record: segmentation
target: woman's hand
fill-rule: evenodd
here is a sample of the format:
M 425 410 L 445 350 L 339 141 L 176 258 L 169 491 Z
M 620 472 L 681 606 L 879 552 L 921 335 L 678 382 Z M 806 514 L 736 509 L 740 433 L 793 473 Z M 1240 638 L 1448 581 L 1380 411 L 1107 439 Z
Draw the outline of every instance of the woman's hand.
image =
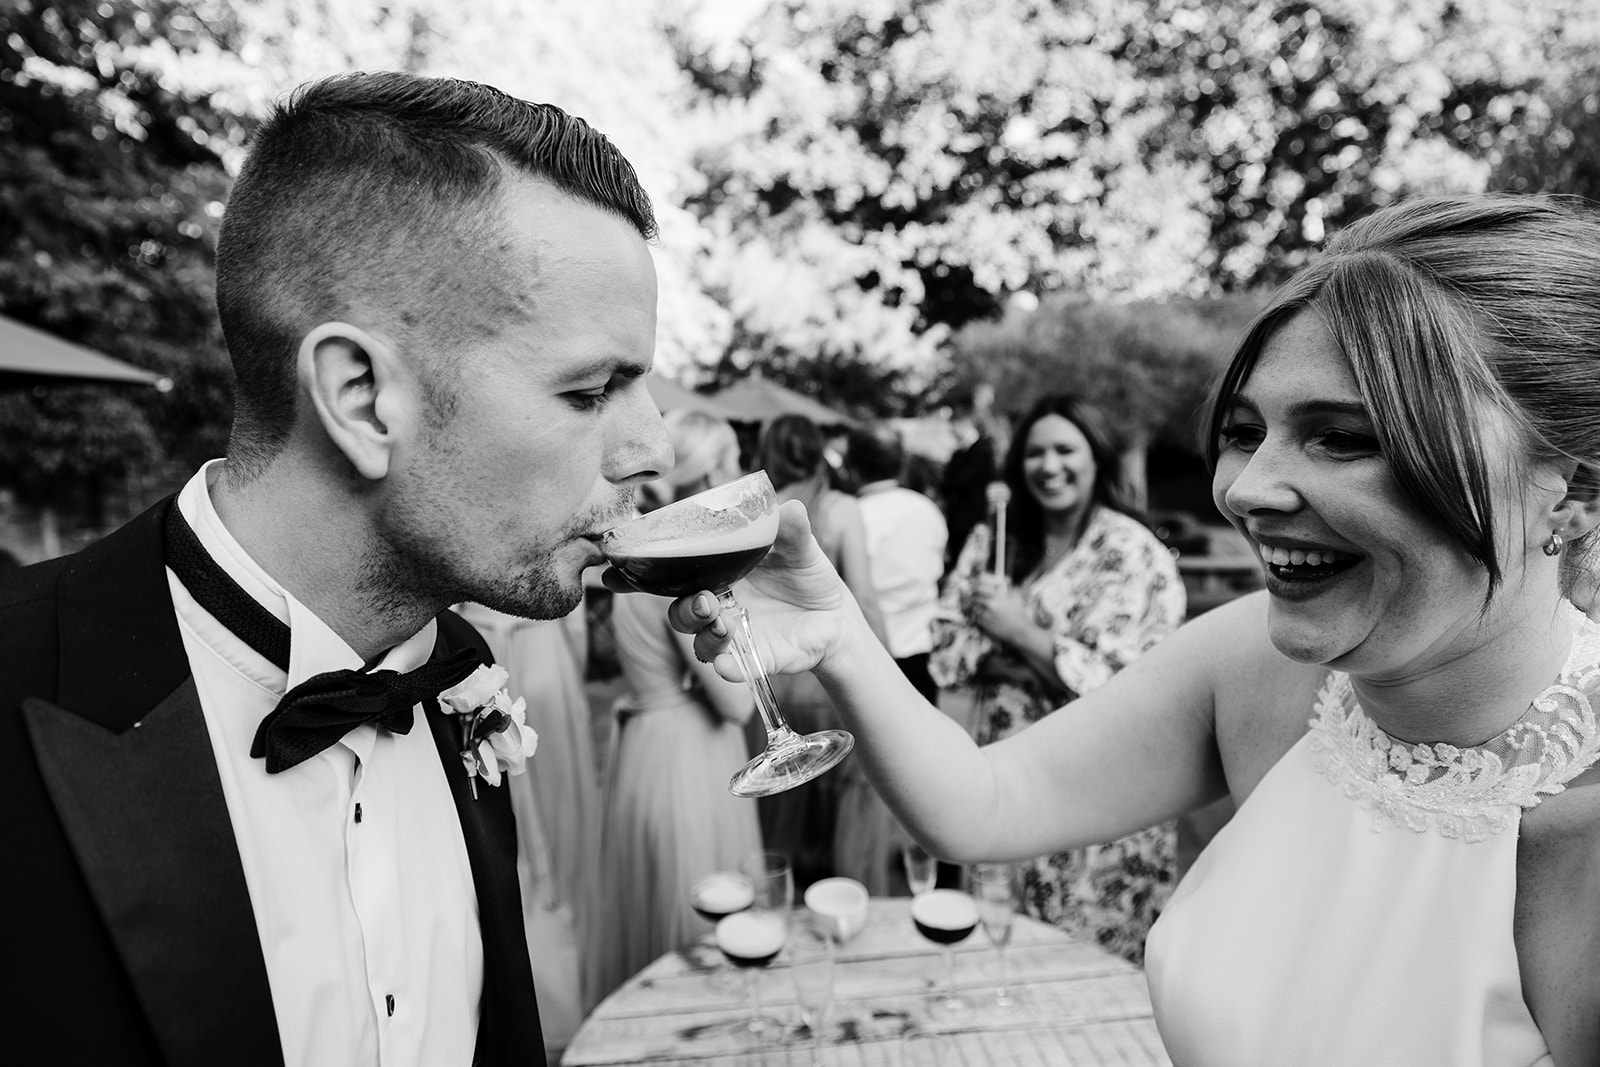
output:
M 978 628 L 995 640 L 1013 646 L 1021 644 L 1039 628 L 1033 619 L 1024 594 L 1005 579 L 989 573 L 976 575 L 966 606 L 967 615 Z
M 736 600 L 749 612 L 759 657 L 771 673 L 796 673 L 815 668 L 836 653 L 847 635 L 861 629 L 868 640 L 874 640 L 856 603 L 812 536 L 804 507 L 795 501 L 780 506 L 780 526 L 773 549 L 748 577 L 735 585 Z M 743 678 L 729 649 L 729 622 L 721 617 L 721 606 L 715 593 L 704 591 L 672 601 L 667 618 L 674 629 L 694 636 L 694 652 L 702 661 L 713 662 L 719 675 L 735 682 Z M 629 591 L 625 580 L 608 568 L 602 577 L 608 587 L 620 592 Z

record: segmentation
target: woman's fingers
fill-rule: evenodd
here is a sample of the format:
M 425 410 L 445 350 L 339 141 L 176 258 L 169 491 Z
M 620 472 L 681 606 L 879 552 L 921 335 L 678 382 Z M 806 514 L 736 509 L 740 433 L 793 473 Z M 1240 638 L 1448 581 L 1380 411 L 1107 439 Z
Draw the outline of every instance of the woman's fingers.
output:
M 684 634 L 697 634 L 718 620 L 720 607 L 717 596 L 709 591 L 702 590 L 694 594 L 673 600 L 668 609 L 668 621 L 673 628 Z

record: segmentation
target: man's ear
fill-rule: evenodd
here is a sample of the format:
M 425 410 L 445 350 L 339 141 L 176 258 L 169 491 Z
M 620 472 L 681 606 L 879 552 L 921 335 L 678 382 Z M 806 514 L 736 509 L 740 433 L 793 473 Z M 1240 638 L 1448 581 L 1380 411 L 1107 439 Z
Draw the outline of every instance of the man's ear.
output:
M 377 481 L 388 474 L 395 443 L 395 420 L 405 408 L 406 383 L 393 346 L 359 327 L 341 322 L 326 322 L 316 327 L 303 338 L 298 353 L 298 374 L 302 387 L 308 391 L 314 411 L 330 441 L 363 477 Z

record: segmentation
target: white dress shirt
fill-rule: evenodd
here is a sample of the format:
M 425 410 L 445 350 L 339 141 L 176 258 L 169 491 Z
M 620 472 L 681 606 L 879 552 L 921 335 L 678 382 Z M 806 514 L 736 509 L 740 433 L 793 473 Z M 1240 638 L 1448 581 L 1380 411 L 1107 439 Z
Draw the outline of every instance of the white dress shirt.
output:
M 889 651 L 897 660 L 928 652 L 932 649 L 932 624 L 936 610 L 949 530 L 942 513 L 929 497 L 889 480 L 866 484 L 858 492 L 860 512 L 865 531 L 871 578 L 886 625 Z
M 226 530 L 212 506 L 207 483 L 222 461 L 212 461 L 192 478 L 179 495 L 178 506 L 213 559 L 256 600 L 292 629 L 288 675 L 239 640 L 196 603 L 169 569 L 168 579 L 249 889 L 287 1067 L 367 1065 L 413 1067 L 471 1063 L 476 1038 L 483 964 L 476 898 L 463 836 L 439 754 L 421 708 L 411 731 L 401 736 L 371 725 L 359 727 L 319 755 L 273 776 L 249 753 L 257 727 L 288 689 L 321 672 L 362 666 L 360 657 L 318 617 L 262 571 Z M 427 661 L 436 641 L 433 621 L 385 655 L 380 667 L 405 672 Z

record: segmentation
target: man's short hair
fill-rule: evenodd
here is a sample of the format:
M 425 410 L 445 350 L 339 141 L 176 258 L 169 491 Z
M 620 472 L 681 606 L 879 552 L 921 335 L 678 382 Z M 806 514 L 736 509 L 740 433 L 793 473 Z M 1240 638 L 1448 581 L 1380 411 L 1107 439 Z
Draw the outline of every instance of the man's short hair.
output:
M 889 426 L 875 425 L 854 430 L 849 434 L 847 447 L 848 461 L 863 484 L 901 478 L 905 464 L 904 450 L 899 434 Z
M 633 168 L 604 135 L 555 106 L 521 101 L 485 84 L 396 73 L 340 75 L 303 86 L 263 122 L 229 198 L 217 251 L 217 298 L 220 320 L 237 378 L 235 421 L 228 454 L 244 468 L 264 464 L 286 440 L 295 415 L 295 356 L 302 339 L 316 324 L 349 318 L 353 311 L 378 309 L 394 336 L 435 342 L 469 336 L 498 311 L 519 310 L 519 300 L 500 283 L 503 242 L 497 235 L 499 191 L 508 172 L 537 176 L 564 192 L 628 221 L 646 241 L 656 235 L 654 212 Z

